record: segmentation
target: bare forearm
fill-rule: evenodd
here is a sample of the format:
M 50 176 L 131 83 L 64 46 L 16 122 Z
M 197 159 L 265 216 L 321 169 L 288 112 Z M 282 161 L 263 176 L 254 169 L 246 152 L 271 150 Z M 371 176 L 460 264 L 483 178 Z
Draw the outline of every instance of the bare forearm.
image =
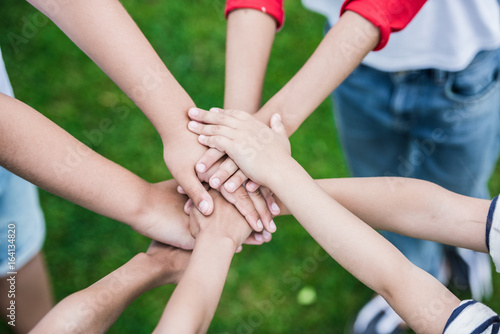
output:
M 0 157 L 0 164 L 18 175 L 39 186 L 55 194 L 98 213 L 126 223 L 133 223 L 144 207 L 142 205 L 149 188 L 149 184 L 132 173 L 96 153 L 39 113 L 23 103 L 5 95 L 0 94 Z
M 373 228 L 389 231 L 417 238 L 433 241 L 483 252 L 487 252 L 485 241 L 485 224 L 489 206 L 491 201 L 464 196 L 451 192 L 430 182 L 415 179 L 392 177 L 374 177 L 372 178 L 347 178 L 325 179 L 316 180 L 317 184 L 334 199 Z M 284 204 L 279 203 L 283 215 L 291 214 Z
M 406 178 L 378 177 L 380 178 L 361 178 L 318 180 L 319 185 L 341 204 L 374 228 L 391 231 L 417 238 L 435 241 L 446 244 L 470 249 L 482 252 L 487 252 L 485 241 L 485 225 L 489 207 L 491 201 L 463 196 L 449 191 L 435 184 L 425 181 Z
M 275 34 L 276 28 L 276 21 L 270 16 L 260 11 L 249 9 L 239 9 L 231 12 L 228 17 L 227 30 L 226 53 L 226 67 L 224 108 L 229 109 L 238 109 L 254 113 L 260 108 L 263 83 L 271 49 Z
M 187 333 L 202 333 L 206 332 L 213 317 L 221 295 L 229 268 L 235 249 L 235 243 L 229 239 L 219 239 L 199 237 L 196 242 L 191 259 L 183 277 L 174 292 L 167 305 L 155 332 L 162 333 L 166 332 Z
M 356 13 L 347 11 L 327 34 L 316 50 L 306 63 L 292 79 L 272 98 L 267 102 L 257 115 L 260 120 L 268 124 L 271 116 L 277 112 L 281 114 L 289 137 L 300 125 L 343 80 L 358 66 L 367 53 L 377 45 L 380 35 L 378 29 L 371 23 Z
M 363 283 L 384 297 L 396 311 L 417 333 L 436 333 L 442 331 L 447 320 L 453 309 L 459 304 L 459 300 L 433 277 L 413 265 L 391 244 L 371 228 L 325 193 L 305 172 L 297 163 L 296 165 L 288 169 L 288 179 L 293 174 L 293 182 L 284 182 L 278 179 L 271 188 L 283 201 L 300 223 L 310 234 L 334 259 Z M 429 317 L 429 306 L 437 303 L 441 306 Z
M 124 265 L 89 287 L 69 296 L 56 305 L 42 320 L 33 331 L 33 333 L 65 333 L 69 332 L 96 333 L 105 333 L 130 303 L 143 293 L 155 287 L 154 281 L 159 279 L 160 271 L 148 266 L 148 261 L 145 254 L 139 254 Z
M 163 139 L 170 135 L 174 136 L 174 131 L 184 129 L 187 122 L 186 111 L 194 104 L 188 95 L 171 74 L 118 0 L 82 0 L 68 1 L 56 0 L 49 2 L 41 0 L 28 0 L 31 4 L 43 12 L 53 21 L 132 99 L 151 121 Z

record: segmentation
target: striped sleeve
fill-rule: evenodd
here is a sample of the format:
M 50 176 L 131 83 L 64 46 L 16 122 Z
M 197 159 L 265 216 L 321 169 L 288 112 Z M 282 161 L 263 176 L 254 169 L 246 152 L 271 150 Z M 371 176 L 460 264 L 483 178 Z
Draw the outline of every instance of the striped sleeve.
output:
M 376 51 L 384 48 L 388 41 L 391 33 L 404 29 L 420 10 L 427 0 L 400 1 L 402 0 L 346 0 L 341 9 L 341 15 L 348 10 L 355 12 L 374 24 L 380 30 L 380 39 L 379 44 L 373 49 Z
M 454 309 L 444 329 L 443 334 L 499 334 L 500 324 L 500 318 L 495 312 L 485 305 L 473 300 L 466 300 L 461 302 L 459 306 Z
M 238 9 L 244 8 L 248 8 L 258 10 L 266 13 L 271 16 L 276 20 L 277 24 L 277 29 L 281 28 L 283 24 L 285 14 L 283 6 L 283 0 L 227 0 L 226 2 L 225 13 L 226 19 L 231 11 Z
M 496 211 L 497 200 L 498 202 L 498 196 L 492 200 L 488 214 L 486 225 L 486 244 L 489 252 L 495 264 L 497 272 L 500 273 L 500 210 Z

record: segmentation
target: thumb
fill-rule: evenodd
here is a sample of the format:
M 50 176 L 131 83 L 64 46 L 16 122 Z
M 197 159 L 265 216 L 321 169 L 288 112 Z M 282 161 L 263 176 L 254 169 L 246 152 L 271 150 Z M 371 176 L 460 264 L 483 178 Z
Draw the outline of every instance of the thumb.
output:
M 278 134 L 282 135 L 286 137 L 287 137 L 287 135 L 285 127 L 282 121 L 281 115 L 277 113 L 275 113 L 271 118 L 270 123 L 271 129 Z
M 210 215 L 213 210 L 213 200 L 212 198 L 197 177 L 194 172 L 187 175 L 177 181 L 188 196 L 196 206 L 199 210 L 199 211 L 205 215 Z

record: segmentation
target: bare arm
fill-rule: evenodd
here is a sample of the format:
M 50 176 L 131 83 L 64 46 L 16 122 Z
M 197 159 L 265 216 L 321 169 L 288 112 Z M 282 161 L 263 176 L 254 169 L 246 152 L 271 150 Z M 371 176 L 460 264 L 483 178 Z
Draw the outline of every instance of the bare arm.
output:
M 130 303 L 145 292 L 162 285 L 176 283 L 180 278 L 189 260 L 190 252 L 159 244 L 153 243 L 147 254 L 141 253 L 137 255 L 124 265 L 92 285 L 67 297 L 60 302 L 37 324 L 31 333 L 67 333 L 71 332 L 86 333 L 105 333 L 118 318 Z
M 253 114 L 260 109 L 263 84 L 269 58 L 276 30 L 276 21 L 269 15 L 253 9 L 239 9 L 231 12 L 228 17 L 227 24 L 226 57 L 226 66 L 224 102 L 224 108 L 229 109 L 237 109 L 246 111 Z
M 191 231 L 196 238 L 196 242 L 191 259 L 184 275 L 170 299 L 155 332 L 160 333 L 205 333 L 207 330 L 216 310 L 223 288 L 232 258 L 237 247 L 247 238 L 252 230 L 234 207 L 230 205 L 223 205 L 225 201 L 221 196 L 211 191 L 216 205 L 214 212 L 210 217 L 203 217 L 195 208 L 191 212 Z
M 306 63 L 292 79 L 255 114 L 257 118 L 267 124 L 274 113 L 280 113 L 290 136 L 317 107 L 354 69 L 379 41 L 379 30 L 370 22 L 356 13 L 348 11 L 344 14 L 336 25 L 329 31 L 316 50 Z M 265 73 L 272 34 L 271 25 L 255 28 L 247 26 L 265 19 L 273 21 L 268 15 L 254 10 L 240 10 L 230 13 L 228 20 L 226 63 L 226 83 L 225 108 L 243 110 L 253 113 L 255 106 L 260 104 L 260 92 L 262 88 L 261 76 Z M 247 180 L 245 176 L 231 160 L 220 166 L 211 178 L 210 183 L 213 187 L 212 179 L 218 179 L 218 183 L 231 182 L 239 185 Z M 198 162 L 209 168 L 224 154 L 211 148 Z M 249 58 L 246 54 L 252 54 L 259 51 L 256 57 Z
M 56 0 L 29 0 L 30 3 L 44 13 L 56 24 L 131 98 L 150 120 L 160 135 L 165 148 L 164 157 L 169 170 L 194 202 L 206 214 L 210 213 L 213 206 L 212 200 L 196 177 L 194 165 L 206 150 L 197 143 L 195 138 L 186 130 L 187 110 L 194 105 L 193 101 L 172 75 L 134 22 L 118 0 L 76 0 L 72 1 Z
M 421 239 L 430 240 L 450 245 L 488 253 L 485 241 L 485 229 L 486 219 L 491 201 L 459 195 L 430 182 L 415 179 L 394 177 L 376 177 L 372 178 L 354 178 L 326 179 L 316 180 L 319 186 L 334 199 L 373 228 L 389 231 Z M 290 214 L 289 210 L 281 203 L 282 214 Z
M 283 201 L 287 207 L 292 208 L 291 212 L 316 241 L 340 264 L 363 283 L 384 297 L 393 308 L 416 333 L 435 333 L 442 332 L 450 315 L 460 302 L 451 292 L 438 281 L 427 273 L 409 262 L 395 247 L 366 224 L 323 191 L 302 168 L 296 161 L 290 159 L 286 164 L 286 173 L 277 174 L 273 182 L 269 186 Z M 437 309 L 433 305 L 440 305 Z
M 120 166 L 101 156 L 83 144 L 38 112 L 16 99 L 0 94 L 0 165 L 44 189 L 95 212 L 128 224 L 140 233 L 163 242 L 185 248 L 192 248 L 194 241 L 189 233 L 187 218 L 181 210 L 186 197 L 176 193 L 174 181 L 152 185 Z
M 332 27 L 313 54 L 299 71 L 279 92 L 268 101 L 256 115 L 257 118 L 267 124 L 274 113 L 280 113 L 289 137 L 302 123 L 321 103 L 361 62 L 368 52 L 376 46 L 380 38 L 379 30 L 371 23 L 361 16 L 348 10 L 341 17 L 337 24 Z
M 242 111 L 205 112 L 200 118 L 206 123 L 215 125 L 198 125 L 196 133 L 200 133 L 199 142 L 226 152 L 251 179 L 269 187 L 274 192 L 308 232 L 336 261 L 366 285 L 383 296 L 412 329 L 419 333 L 433 333 L 442 332 L 453 309 L 459 305 L 460 301 L 436 279 L 412 264 L 390 243 L 369 226 L 327 194 L 288 153 L 285 127 L 280 121 L 280 116 L 274 115 L 271 119 L 271 129 Z M 249 143 L 247 138 L 254 133 L 259 133 L 266 141 L 256 141 Z M 440 308 L 432 308 L 437 304 Z M 240 149 L 245 145 L 245 150 Z

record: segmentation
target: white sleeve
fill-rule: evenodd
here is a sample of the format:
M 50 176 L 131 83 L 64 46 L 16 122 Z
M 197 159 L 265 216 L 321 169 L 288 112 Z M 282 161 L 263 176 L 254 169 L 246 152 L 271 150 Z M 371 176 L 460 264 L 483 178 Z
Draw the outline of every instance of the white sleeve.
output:
M 446 325 L 443 334 L 469 334 L 476 333 L 481 334 L 498 333 L 500 326 L 500 319 L 495 312 L 485 305 L 473 300 L 466 300 L 461 302 L 459 306 L 455 308 Z
M 498 196 L 492 200 L 488 214 L 486 226 L 486 244 L 490 254 L 496 267 L 496 271 L 500 274 L 500 210 L 496 210 Z
M 2 57 L 2 54 L 0 49 L 0 93 L 1 93 L 14 97 L 14 94 L 5 67 Z

